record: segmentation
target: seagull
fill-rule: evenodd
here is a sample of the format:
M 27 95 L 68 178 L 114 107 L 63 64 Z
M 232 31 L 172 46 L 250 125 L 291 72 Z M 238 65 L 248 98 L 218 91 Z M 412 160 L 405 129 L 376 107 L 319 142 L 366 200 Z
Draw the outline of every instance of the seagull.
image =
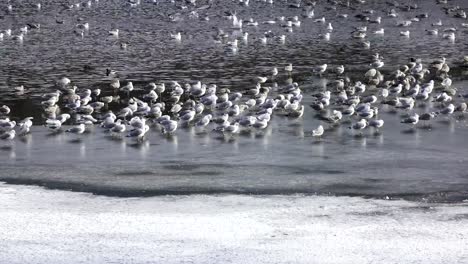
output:
M 208 115 L 203 116 L 201 119 L 196 122 L 195 126 L 198 128 L 203 128 L 207 126 L 211 121 L 212 119 L 212 115 L 210 114 L 206 114 Z
M 433 25 L 431 26 L 442 26 L 443 24 L 441 20 L 440 19 L 436 22 L 431 24 Z
M 429 30 L 426 30 L 427 34 L 430 35 L 438 35 L 438 29 L 433 29 Z
M 373 32 L 375 33 L 373 34 L 380 35 L 384 35 L 384 28 L 382 28 Z
M 449 115 L 453 114 L 453 113 L 455 110 L 455 106 L 453 104 L 449 104 L 449 105 L 441 110 L 440 113 L 445 115 Z
M 467 103 L 463 102 L 459 104 L 458 104 L 455 109 L 456 112 L 460 112 L 465 113 L 468 107 Z
M 16 125 L 16 121 L 11 121 L 7 118 L 8 119 L 0 119 L 0 132 L 3 132 L 13 130 Z
M 305 105 L 302 105 L 297 108 L 297 109 L 292 110 L 291 109 L 287 115 L 288 117 L 293 118 L 299 118 L 303 116 L 305 107 L 303 106 Z
M 424 124 L 427 121 L 429 121 L 435 118 L 438 114 L 435 112 L 428 112 L 430 113 L 425 113 L 420 116 L 419 119 L 419 120 L 423 121 Z
M 287 72 L 289 77 L 291 77 L 291 75 L 293 68 L 292 64 L 287 64 L 289 65 L 285 66 L 284 70 Z
M 245 128 L 249 128 L 253 126 L 255 124 L 256 120 L 257 119 L 253 116 L 243 116 L 238 119 L 240 125 Z
M 242 27 L 242 23 L 244 22 L 240 19 L 238 19 L 236 15 L 233 15 L 232 18 L 232 24 L 233 24 L 232 28 L 235 29 L 241 29 Z
M 366 33 L 365 32 L 355 31 L 357 32 L 353 32 L 352 37 L 358 39 L 364 39 L 366 37 Z
M 367 127 L 367 123 L 368 124 L 366 120 L 365 119 L 361 119 L 361 120 L 353 124 L 350 128 L 354 130 L 362 130 Z
M 334 123 L 335 123 L 341 120 L 343 116 L 342 112 L 337 110 L 333 110 L 332 113 L 332 115 L 328 117 L 328 120 Z
M 369 65 L 371 66 L 378 69 L 383 67 L 384 66 L 384 62 L 382 60 L 378 59 L 379 60 L 376 60 L 372 63 Z M 378 74 L 378 71 L 376 71 L 375 74 Z
M 239 124 L 240 123 L 236 122 L 233 124 L 228 125 L 230 126 L 225 127 L 225 128 L 223 132 L 230 134 L 235 134 L 239 132 L 240 131 Z
M 106 69 L 106 76 L 113 77 L 117 76 L 117 72 L 114 70 L 107 68 Z
M 15 138 L 16 132 L 15 130 L 9 130 L 11 131 L 7 131 L 1 134 L 0 135 L 0 139 L 5 140 L 11 141 L 12 140 Z
M 271 72 L 272 77 L 274 77 L 278 75 L 278 69 L 275 67 L 274 67 Z
M 110 36 L 117 37 L 119 36 L 119 29 L 114 29 L 116 30 L 112 30 L 108 31 L 108 33 Z
M 313 7 L 311 6 L 307 6 L 305 10 L 304 9 L 304 13 L 303 16 L 307 18 L 313 18 L 315 14 L 314 11 Z
M 326 41 L 330 40 L 330 34 L 331 33 L 327 32 L 323 34 L 319 34 L 318 38 L 319 37 L 321 39 L 328 40 Z
M 453 41 L 454 41 L 456 37 L 455 38 L 455 34 L 454 32 L 450 32 L 448 33 L 444 33 L 442 37 L 445 39 L 447 39 Z
M 17 86 L 13 88 L 14 91 L 19 94 L 23 94 L 25 91 L 24 85 L 19 85 L 21 86 Z
M 170 37 L 176 41 L 179 41 L 180 43 L 181 39 L 181 34 L 182 33 L 178 32 L 174 34 L 172 34 L 171 32 Z
M 409 37 L 410 35 L 410 31 L 401 31 L 400 34 L 402 36 Z
M 111 112 L 108 116 L 103 117 L 103 121 L 101 122 L 100 127 L 107 129 L 112 129 L 115 125 L 115 121 L 117 117 Z
M 70 85 L 71 81 L 69 78 L 65 77 L 61 78 L 61 79 L 56 82 L 58 83 L 56 83 L 58 87 L 63 88 L 61 89 L 65 88 Z
M 70 118 L 70 115 L 68 114 L 63 114 L 58 117 L 60 118 L 54 119 L 47 119 L 46 122 L 45 126 L 55 132 L 59 131 L 63 123 Z
M 257 83 L 263 84 L 264 83 L 269 79 L 266 77 L 257 76 L 256 79 Z
M 116 90 L 120 88 L 120 83 L 119 79 L 115 78 L 113 79 L 112 79 L 110 84 L 111 88 L 115 89 Z
M 353 104 L 348 107 L 342 110 L 342 115 L 350 117 L 353 115 L 354 115 L 355 111 L 355 107 Z
M 401 123 L 408 124 L 410 124 L 414 126 L 415 125 L 419 122 L 419 115 L 416 113 L 415 113 L 410 116 L 402 120 Z
M 79 24 L 77 24 L 76 27 L 80 29 L 87 30 L 89 30 L 89 23 L 85 22 L 87 23 Z
M 381 17 L 376 17 L 375 19 L 371 19 L 367 22 L 372 23 L 380 24 L 381 22 Z
M 31 120 L 34 118 L 32 117 L 27 117 L 17 125 L 21 127 L 20 128 L 19 135 L 25 135 L 30 132 L 30 129 L 33 124 Z
M 325 17 L 321 17 L 323 18 L 315 19 L 314 22 L 317 23 L 325 23 L 326 21 Z
M 3 115 L 8 115 L 11 111 L 11 110 L 8 106 L 4 105 L 3 104 L 0 108 L 0 114 Z
M 159 96 L 157 94 L 154 90 L 152 90 L 148 93 L 143 95 L 143 99 L 150 101 L 152 103 L 156 102 Z
M 319 125 L 316 129 L 312 131 L 312 135 L 313 137 L 317 137 L 319 138 L 323 135 L 324 131 L 324 129 L 322 125 Z
M 129 132 L 126 136 L 127 137 L 133 138 L 137 140 L 139 142 L 143 140 L 144 138 L 144 137 L 149 130 L 149 126 L 145 124 L 143 128 L 137 128 L 130 131 Z
M 325 72 L 327 68 L 327 64 L 323 64 L 323 65 L 316 66 L 313 71 L 316 73 L 318 73 L 320 75 Z
M 132 82 L 128 82 L 125 86 L 121 87 L 120 86 L 120 90 L 126 93 L 128 98 L 129 96 L 130 98 L 130 94 L 134 89 L 133 84 Z
M 268 125 L 269 120 L 267 119 L 265 119 L 261 120 L 257 118 L 255 121 L 255 122 L 252 126 L 257 129 L 261 130 L 266 128 Z
M 187 112 L 180 116 L 180 121 L 181 119 L 182 124 L 186 125 L 187 124 L 193 120 L 195 116 L 196 112 L 193 110 L 188 110 Z
M 384 120 L 380 119 L 372 119 L 368 122 L 368 126 L 376 128 L 377 132 L 378 130 L 378 129 L 382 127 L 384 124 Z
M 164 120 L 159 123 L 162 125 L 162 132 L 167 135 L 171 134 L 175 132 L 178 126 L 178 123 L 176 121 L 172 120 Z
M 336 67 L 336 73 L 339 75 L 343 74 L 345 70 L 343 65 L 340 65 Z
M 82 123 L 78 125 L 66 130 L 65 132 L 72 133 L 79 135 L 84 133 L 86 128 L 84 123 Z

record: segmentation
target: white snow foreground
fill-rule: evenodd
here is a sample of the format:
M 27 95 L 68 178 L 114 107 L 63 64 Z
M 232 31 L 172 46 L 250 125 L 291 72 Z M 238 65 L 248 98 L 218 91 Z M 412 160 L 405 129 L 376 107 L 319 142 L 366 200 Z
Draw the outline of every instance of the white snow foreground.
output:
M 221 263 L 436 263 L 465 263 L 468 259 L 468 204 L 429 204 L 401 201 L 391 201 L 344 197 L 306 196 L 249 196 L 237 195 L 215 196 L 202 195 L 186 196 L 168 196 L 148 198 L 111 198 L 31 187 L 0 184 L 0 263 Z

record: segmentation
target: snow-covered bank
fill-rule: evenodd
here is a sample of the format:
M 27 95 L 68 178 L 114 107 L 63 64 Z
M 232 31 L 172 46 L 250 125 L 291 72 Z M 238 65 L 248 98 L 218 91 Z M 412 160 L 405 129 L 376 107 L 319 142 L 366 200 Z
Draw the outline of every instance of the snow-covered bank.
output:
M 238 195 L 220 196 L 171 196 L 148 198 L 113 198 L 94 196 L 88 194 L 46 190 L 37 187 L 19 186 L 0 184 L 0 263 L 361 263 L 466 263 L 468 256 L 468 204 L 425 204 L 403 201 L 389 201 L 342 197 L 302 196 L 242 196 Z

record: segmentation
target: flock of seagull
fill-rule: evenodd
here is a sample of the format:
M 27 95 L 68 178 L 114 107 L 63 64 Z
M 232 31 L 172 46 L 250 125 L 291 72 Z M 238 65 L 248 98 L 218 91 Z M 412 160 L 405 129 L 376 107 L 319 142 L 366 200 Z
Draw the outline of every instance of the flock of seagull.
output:
M 304 94 L 300 84 L 292 80 L 294 68 L 292 63 L 272 68 L 270 72 L 255 78 L 247 89 L 235 91 L 200 81 L 188 82 L 171 81 L 161 82 L 150 82 L 136 89 L 132 82 L 120 79 L 114 70 L 107 69 L 106 74 L 109 79 L 107 89 L 78 88 L 69 78 L 63 77 L 55 83 L 56 91 L 41 94 L 44 124 L 53 133 L 65 132 L 80 135 L 88 131 L 90 127 L 98 127 L 113 137 L 130 137 L 141 143 L 152 129 L 166 135 L 172 135 L 180 128 L 194 127 L 198 133 L 218 133 L 228 137 L 241 133 L 260 133 L 267 128 L 276 114 L 292 119 L 304 118 L 305 107 L 311 107 L 323 124 L 310 132 L 311 136 L 321 138 L 329 127 L 343 125 L 361 135 L 364 129 L 372 128 L 377 131 L 383 127 L 385 122 L 379 116 L 379 110 L 384 105 L 402 113 L 401 123 L 414 127 L 421 121 L 427 123 L 441 116 L 452 118 L 458 113 L 462 116 L 467 110 L 466 98 L 452 84 L 449 65 L 444 57 L 425 63 L 420 59 L 410 58 L 407 63 L 391 71 L 381 71 L 385 64 L 383 56 L 375 52 L 369 62 L 369 66 L 358 80 L 351 80 L 346 74 L 345 65 L 331 66 L 326 64 L 311 66 L 310 75 L 325 76 L 336 79 L 325 90 L 312 94 L 313 101 L 308 105 L 303 103 Z M 17 136 L 24 136 L 30 133 L 34 118 L 28 117 L 19 121 L 10 119 L 11 108 L 4 104 L 0 109 L 0 139 L 10 141 Z M 315 19 L 315 1 L 287 1 L 288 6 L 300 10 L 301 14 L 288 18 L 283 17 L 261 23 L 273 25 L 277 24 L 289 31 L 296 27 L 301 27 L 300 17 L 307 19 Z M 240 36 L 234 37 L 219 29 L 213 41 L 224 44 L 227 51 L 237 51 L 239 38 L 248 41 L 249 35 L 246 31 Z M 199 17 L 198 12 L 211 8 L 211 0 L 205 5 L 198 5 L 195 0 L 173 2 L 183 9 L 193 10 L 185 14 L 190 17 Z M 243 20 L 233 11 L 224 15 L 231 22 L 233 29 L 239 30 L 247 26 L 257 26 L 258 22 L 253 19 Z M 10 28 L 0 33 L 0 41 L 7 37 L 23 40 L 29 29 L 40 28 L 40 24 L 28 24 L 14 36 Z M 384 18 L 374 15 L 376 11 L 366 10 L 356 18 L 365 23 L 380 24 Z M 399 16 L 395 9 L 414 10 L 417 5 L 403 5 L 396 2 L 389 3 L 393 8 L 386 13 L 390 20 Z M 362 39 L 364 45 L 369 46 L 367 26 L 359 26 L 351 33 L 353 38 Z M 324 39 L 329 39 L 334 27 L 324 16 L 313 21 L 325 24 L 326 33 L 319 35 Z M 285 35 L 275 35 L 270 31 L 259 37 L 258 42 L 267 43 L 271 38 L 284 43 Z M 445 8 L 448 15 L 466 20 L 466 12 L 459 7 Z M 430 16 L 425 13 L 408 20 L 398 21 L 397 25 L 404 28 Z M 342 6 L 349 7 L 364 0 L 349 1 L 328 1 L 330 7 Z M 91 8 L 98 0 L 69 5 L 69 9 Z M 455 40 L 457 28 L 445 28 L 442 38 Z M 89 29 L 89 23 L 77 24 L 75 31 L 79 36 Z M 437 35 L 442 22 L 437 20 L 433 25 L 435 29 L 426 30 L 428 34 Z M 281 85 L 276 84 L 280 74 L 289 77 L 288 81 Z M 183 36 L 179 31 L 169 36 L 177 41 L 183 41 Z M 430 110 L 422 112 L 417 110 L 420 105 L 430 105 Z M 113 29 L 107 34 L 119 38 L 119 29 Z M 137 0 L 127 2 L 132 7 L 138 7 L 141 3 Z M 25 93 L 25 87 L 13 87 L 16 93 Z M 249 0 L 239 0 L 240 5 L 246 7 L 250 5 Z M 468 55 L 461 62 L 463 67 L 468 67 Z M 385 34 L 385 29 L 381 28 L 371 34 Z M 400 31 L 401 36 L 410 36 L 410 31 Z M 180 19 L 180 15 L 170 17 L 171 22 Z M 7 10 L 11 12 L 16 8 L 9 3 Z M 262 0 L 270 4 L 277 3 L 272 0 Z M 41 11 L 42 6 L 37 3 L 36 8 Z M 62 125 L 73 125 L 65 130 Z M 347 14 L 340 14 L 342 18 L 347 18 Z M 441 5 L 445 0 L 438 0 Z M 461 27 L 468 27 L 464 22 Z M 157 3 L 162 1 L 152 0 Z

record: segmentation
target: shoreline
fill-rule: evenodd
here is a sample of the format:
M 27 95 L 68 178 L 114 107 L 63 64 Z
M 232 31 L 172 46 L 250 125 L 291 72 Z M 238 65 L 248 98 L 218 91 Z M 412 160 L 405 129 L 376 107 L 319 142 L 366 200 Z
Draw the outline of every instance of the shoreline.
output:
M 11 186 L 36 187 L 46 190 L 55 191 L 62 191 L 74 193 L 89 194 L 94 196 L 112 198 L 153 198 L 169 196 L 180 197 L 201 195 L 219 197 L 234 195 L 255 197 L 274 196 L 295 196 L 312 197 L 316 196 L 327 197 L 352 197 L 365 199 L 386 200 L 398 200 L 412 202 L 418 202 L 432 204 L 462 204 L 468 202 L 468 194 L 460 191 L 442 191 L 427 193 L 401 193 L 373 194 L 342 192 L 317 192 L 312 190 L 304 189 L 237 189 L 239 190 L 228 189 L 198 188 L 190 190 L 186 188 L 158 189 L 140 189 L 116 187 L 101 185 L 91 185 L 78 182 L 64 182 L 58 181 L 0 177 L 0 184 L 11 185 Z

